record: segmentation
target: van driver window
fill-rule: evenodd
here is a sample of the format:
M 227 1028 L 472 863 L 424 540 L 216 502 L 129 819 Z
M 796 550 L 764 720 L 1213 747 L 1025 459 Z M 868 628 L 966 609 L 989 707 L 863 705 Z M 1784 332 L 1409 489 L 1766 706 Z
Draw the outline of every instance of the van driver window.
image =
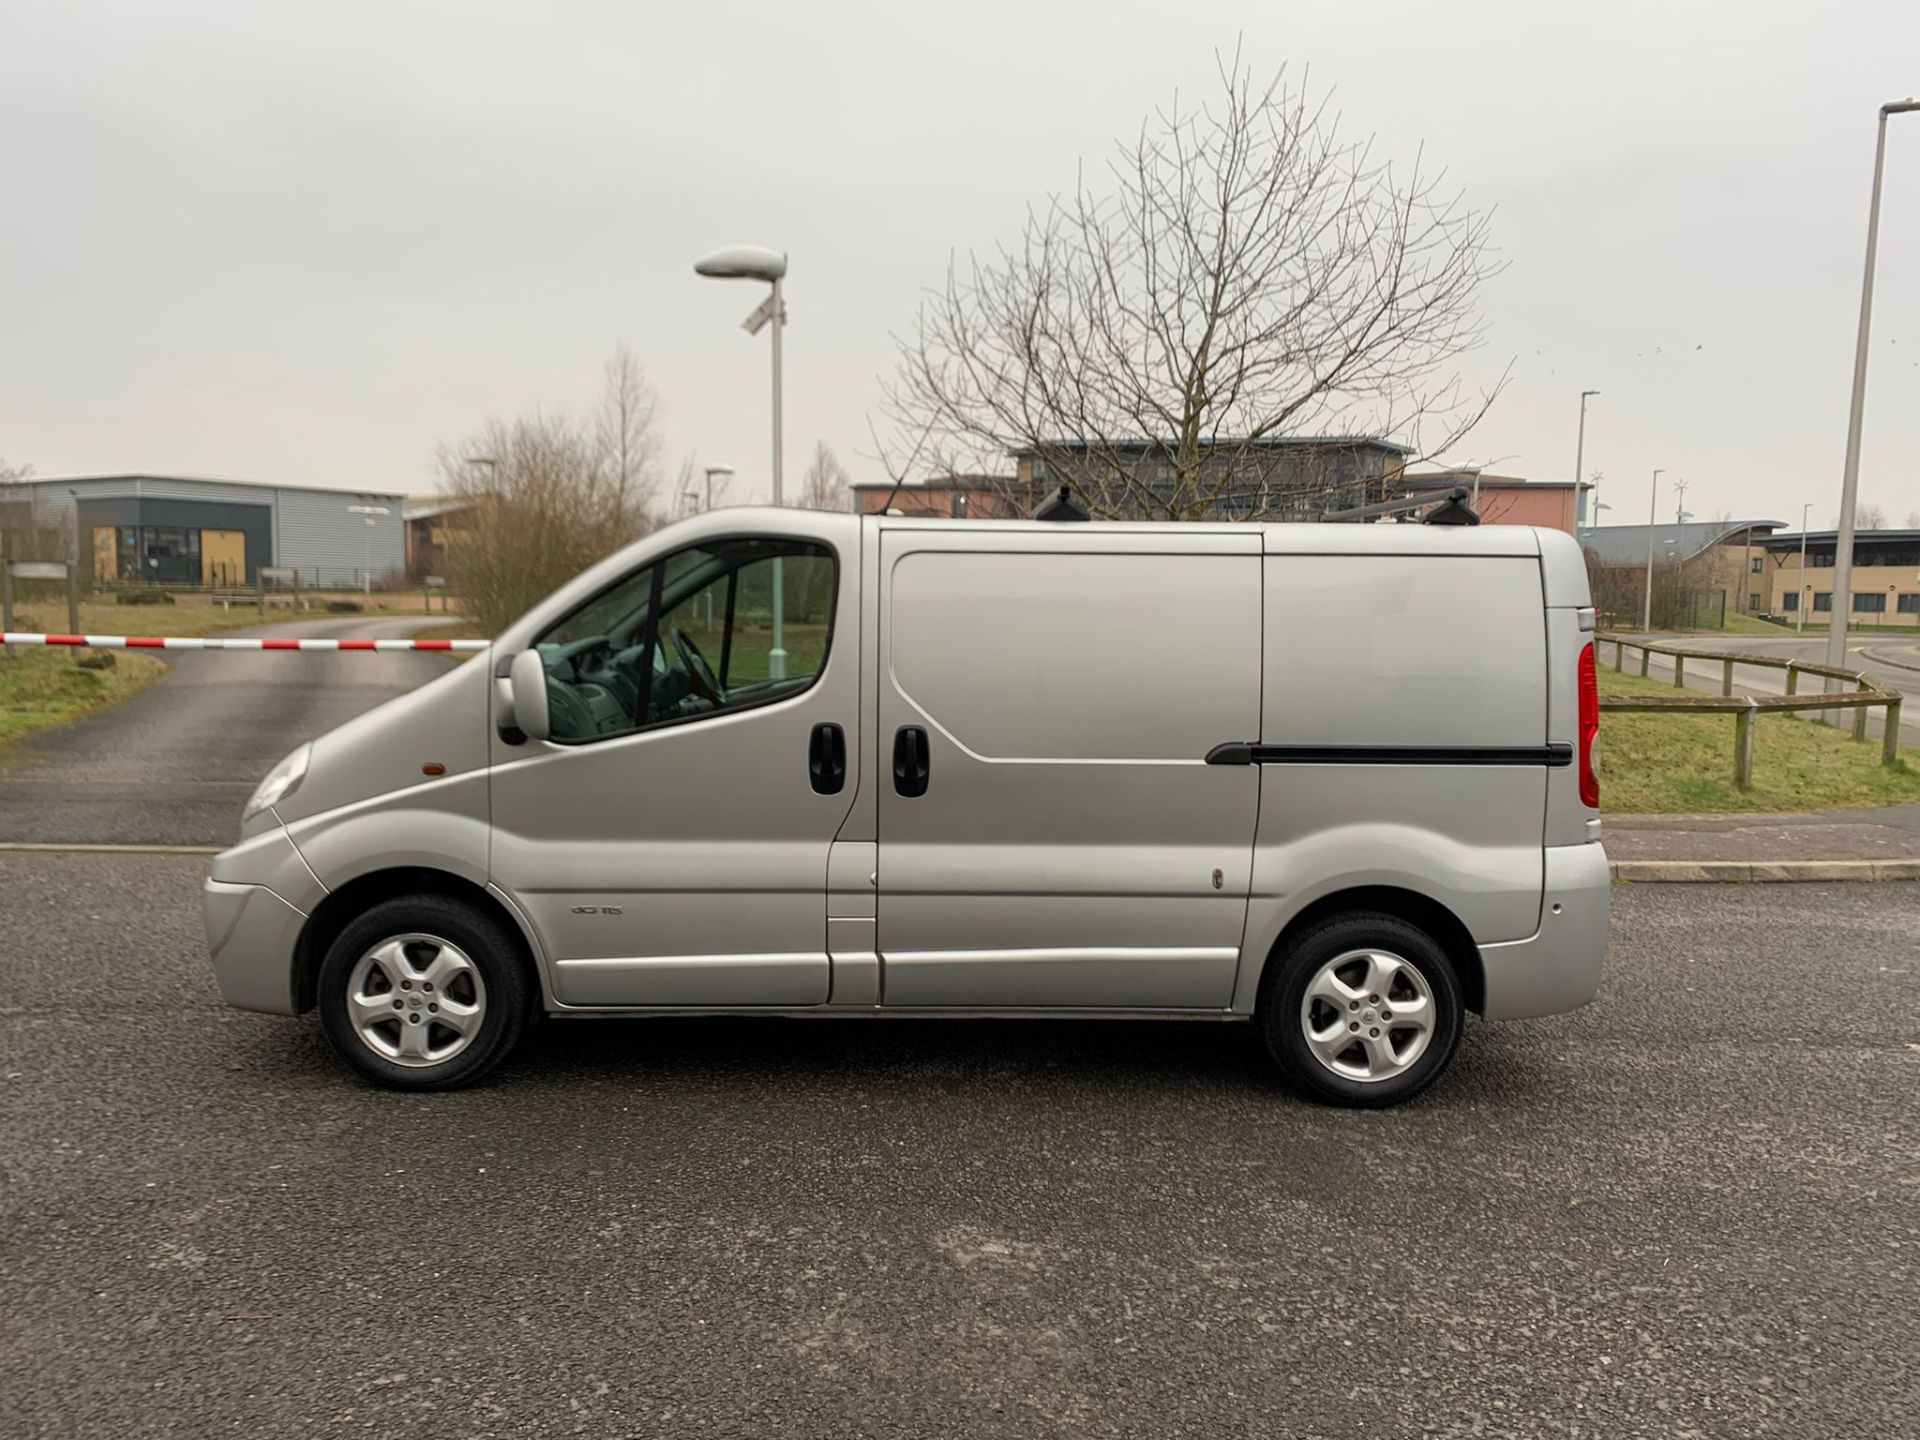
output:
M 579 743 L 769 703 L 808 689 L 827 661 L 837 574 L 832 550 L 800 539 L 743 538 L 715 541 L 678 552 L 626 578 L 553 626 L 536 642 L 547 672 L 552 740 Z

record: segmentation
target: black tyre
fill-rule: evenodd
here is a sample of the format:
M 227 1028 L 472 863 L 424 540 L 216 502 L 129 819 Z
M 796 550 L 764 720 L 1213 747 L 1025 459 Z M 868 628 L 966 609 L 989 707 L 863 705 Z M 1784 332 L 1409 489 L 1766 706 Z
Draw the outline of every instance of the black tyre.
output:
M 1445 1069 L 1456 1048 L 1464 1018 L 1458 978 L 1441 947 L 1425 932 L 1401 918 L 1379 913 L 1355 913 L 1326 919 L 1285 943 L 1264 974 L 1258 1016 L 1269 1052 L 1292 1084 L 1315 1099 L 1343 1106 L 1373 1108 L 1401 1103 L 1419 1093 Z
M 318 1006 L 325 1034 L 340 1056 L 373 1083 L 396 1089 L 445 1090 L 474 1083 L 500 1062 L 520 1038 L 533 1000 L 518 941 L 495 917 L 455 899 L 428 895 L 385 900 L 350 922 L 333 941 L 322 963 L 318 979 Z

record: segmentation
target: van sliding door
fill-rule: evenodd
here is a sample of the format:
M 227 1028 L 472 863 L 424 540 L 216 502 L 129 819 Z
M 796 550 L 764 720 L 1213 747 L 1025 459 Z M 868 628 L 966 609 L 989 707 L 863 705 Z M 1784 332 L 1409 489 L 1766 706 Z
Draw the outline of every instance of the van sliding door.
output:
M 1057 534 L 925 525 L 882 529 L 877 771 L 879 779 L 877 936 L 885 1006 L 1205 1008 L 1229 1004 L 1243 935 L 1260 776 L 1257 766 L 1207 766 L 1206 752 L 1222 740 L 1258 737 L 1260 697 L 1261 562 L 1258 533 L 1199 528 L 1173 535 L 1069 525 Z

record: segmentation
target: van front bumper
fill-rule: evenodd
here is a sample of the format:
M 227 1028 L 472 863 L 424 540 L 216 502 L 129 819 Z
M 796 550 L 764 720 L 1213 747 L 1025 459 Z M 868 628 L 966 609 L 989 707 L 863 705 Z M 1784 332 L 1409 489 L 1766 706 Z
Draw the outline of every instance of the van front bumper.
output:
M 1597 991 L 1608 942 L 1611 878 L 1604 848 L 1596 842 L 1546 848 L 1541 923 L 1535 934 L 1525 940 L 1480 946 L 1485 991 L 1483 1017 L 1488 1020 L 1512 1020 L 1562 1013 L 1585 1005 Z
M 297 1013 L 293 989 L 293 960 L 296 943 L 307 917 L 265 886 L 227 883 L 211 879 L 205 882 L 203 897 L 209 950 L 219 988 L 226 1003 L 241 1009 L 288 1015 Z
M 239 1008 L 278 1014 L 296 1014 L 293 978 L 295 947 L 308 915 L 327 893 L 277 821 L 215 858 L 203 894 L 208 945 L 219 987 L 226 1002 Z

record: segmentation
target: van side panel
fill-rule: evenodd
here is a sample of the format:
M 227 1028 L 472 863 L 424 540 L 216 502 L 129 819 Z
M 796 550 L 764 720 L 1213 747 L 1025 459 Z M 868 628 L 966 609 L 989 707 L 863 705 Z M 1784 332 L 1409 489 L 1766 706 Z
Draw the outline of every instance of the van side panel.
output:
M 1204 757 L 1221 741 L 1246 740 L 1258 728 L 1262 559 L 1250 534 L 1224 538 L 1178 532 L 1124 550 L 1098 527 L 1055 527 L 1068 533 L 1029 536 L 1019 552 L 989 530 L 887 532 L 881 638 L 879 849 L 878 935 L 886 1006 L 1227 1007 L 1233 990 L 1243 932 L 1259 776 L 1250 767 L 1209 765 Z M 930 760 L 925 793 L 911 796 L 892 783 L 887 750 L 902 727 L 924 731 Z
M 1539 565 L 1534 556 L 1269 555 L 1265 559 L 1265 654 L 1261 739 L 1268 744 L 1380 746 L 1539 746 L 1545 738 L 1545 642 Z
M 1261 732 L 1263 764 L 1250 910 L 1235 1009 L 1252 1009 L 1266 956 L 1292 916 L 1330 893 L 1363 886 L 1392 886 L 1427 896 L 1455 914 L 1478 944 L 1524 939 L 1538 930 L 1544 870 L 1542 842 L 1547 789 L 1547 658 L 1541 575 L 1537 554 L 1286 554 L 1265 556 L 1265 656 Z M 1401 746 L 1464 752 L 1505 749 L 1502 763 L 1478 763 L 1458 752 L 1446 763 L 1411 763 L 1389 752 Z M 1291 758 L 1288 748 L 1305 746 L 1320 753 Z

